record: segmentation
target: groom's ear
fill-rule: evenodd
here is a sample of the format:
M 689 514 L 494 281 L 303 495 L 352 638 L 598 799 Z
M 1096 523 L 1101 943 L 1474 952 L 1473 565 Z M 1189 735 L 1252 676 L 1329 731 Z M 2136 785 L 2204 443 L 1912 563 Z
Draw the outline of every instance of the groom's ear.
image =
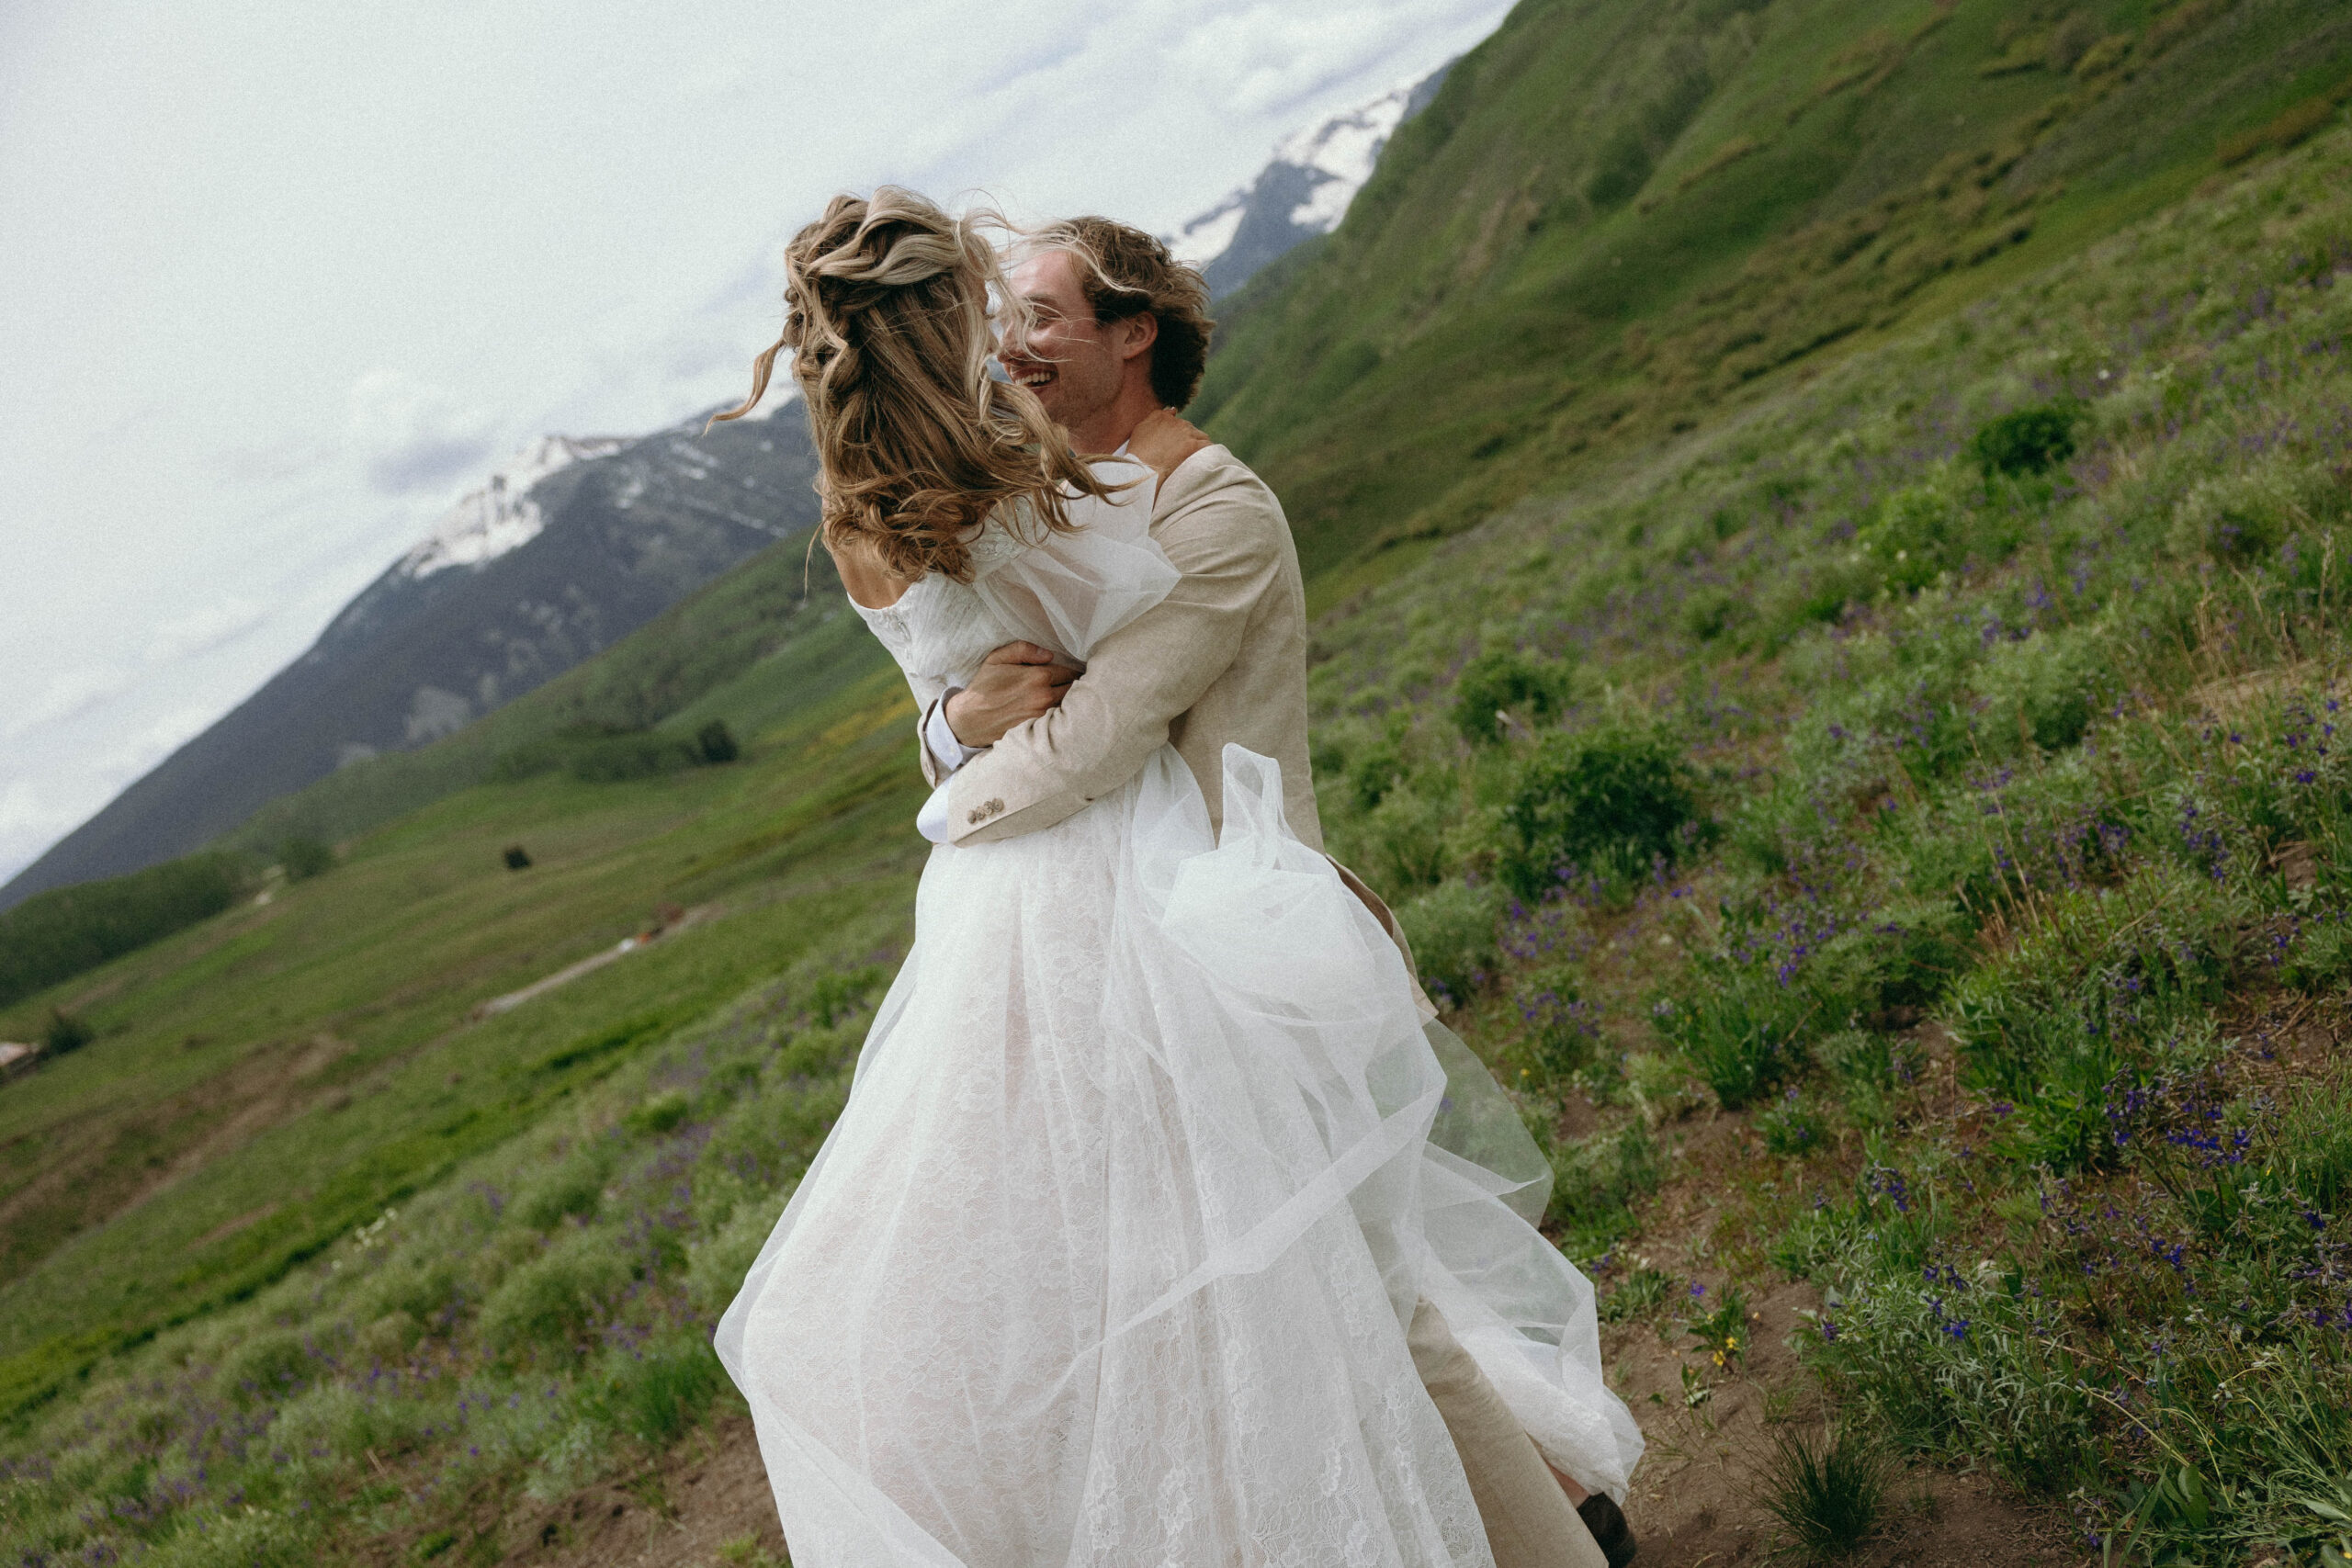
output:
M 1159 334 L 1159 325 L 1155 315 L 1148 310 L 1120 320 L 1116 324 L 1120 335 L 1117 352 L 1123 362 L 1149 352 Z

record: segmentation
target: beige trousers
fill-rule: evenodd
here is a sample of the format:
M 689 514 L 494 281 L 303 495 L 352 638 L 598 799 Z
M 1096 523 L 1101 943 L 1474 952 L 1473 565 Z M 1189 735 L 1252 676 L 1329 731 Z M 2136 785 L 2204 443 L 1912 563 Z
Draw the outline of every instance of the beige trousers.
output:
M 1419 1304 L 1408 1335 L 1414 1363 L 1455 1443 L 1498 1568 L 1606 1568 L 1605 1558 L 1530 1438 L 1439 1314 L 1426 1300 Z

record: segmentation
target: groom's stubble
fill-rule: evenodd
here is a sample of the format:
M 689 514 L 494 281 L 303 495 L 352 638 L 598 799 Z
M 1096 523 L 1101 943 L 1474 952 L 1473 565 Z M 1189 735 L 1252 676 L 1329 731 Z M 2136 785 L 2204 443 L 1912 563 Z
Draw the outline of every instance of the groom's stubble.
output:
M 1035 393 L 1048 415 L 1068 431 L 1073 445 L 1082 453 L 1109 454 L 1125 444 L 1143 419 L 1162 406 L 1151 385 L 1152 345 L 1157 337 L 1157 321 L 1148 312 L 1102 323 L 1085 292 L 1079 265 L 1068 251 L 1047 250 L 1030 256 L 1012 272 L 1009 281 L 1014 293 L 1026 302 L 1035 317 L 1023 334 L 1008 336 L 1000 357 L 1010 378 Z

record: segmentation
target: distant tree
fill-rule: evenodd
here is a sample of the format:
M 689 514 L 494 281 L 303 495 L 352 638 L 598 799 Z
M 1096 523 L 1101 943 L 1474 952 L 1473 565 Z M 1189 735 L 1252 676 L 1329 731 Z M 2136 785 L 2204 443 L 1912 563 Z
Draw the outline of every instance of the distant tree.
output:
M 517 871 L 530 867 L 533 863 L 532 858 L 520 843 L 507 846 L 503 852 L 503 863 L 509 871 Z
M 74 1052 L 96 1039 L 96 1031 L 81 1020 L 53 1008 L 44 1036 L 44 1044 L 49 1055 L 61 1055 Z
M 299 834 L 288 837 L 279 847 L 279 862 L 290 881 L 302 881 L 334 868 L 336 863 L 335 852 L 330 845 L 313 837 Z
M 0 1006 L 5 1006 L 227 908 L 244 888 L 244 868 L 232 855 L 205 852 L 124 876 L 74 885 L 40 893 L 0 915 Z
M 708 764 L 719 764 L 736 761 L 740 754 L 739 745 L 723 719 L 713 719 L 697 732 L 696 743 L 702 761 Z

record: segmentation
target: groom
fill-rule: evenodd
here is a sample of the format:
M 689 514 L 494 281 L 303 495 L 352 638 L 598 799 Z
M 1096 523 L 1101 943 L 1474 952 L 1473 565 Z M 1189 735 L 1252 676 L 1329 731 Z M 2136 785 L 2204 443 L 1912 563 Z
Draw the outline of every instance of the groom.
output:
M 1221 820 L 1222 749 L 1231 740 L 1281 763 L 1287 822 L 1303 842 L 1319 849 L 1321 835 L 1307 753 L 1306 616 L 1295 546 L 1276 499 L 1250 468 L 1176 416 L 1198 387 L 1210 342 L 1206 288 L 1152 236 L 1102 218 L 1077 218 L 1044 230 L 1010 281 L 1035 316 L 1024 336 L 1007 341 L 1001 358 L 1010 378 L 1032 389 L 1081 452 L 1126 452 L 1161 474 L 1150 530 L 1183 578 L 1164 602 L 1100 643 L 1083 672 L 1034 644 L 1013 643 L 994 651 L 968 686 L 951 691 L 921 717 L 922 767 L 937 791 L 918 824 L 934 842 L 976 843 L 1049 828 L 1128 782 L 1162 743 L 1174 743 L 1205 795 L 1213 823 Z M 1408 1337 L 1417 1369 L 1454 1439 L 1499 1568 L 1619 1568 L 1634 1552 L 1622 1516 L 1605 1495 L 1572 1502 L 1487 1378 L 1425 1301 Z M 1387 908 L 1342 867 L 1345 881 L 1394 933 Z

